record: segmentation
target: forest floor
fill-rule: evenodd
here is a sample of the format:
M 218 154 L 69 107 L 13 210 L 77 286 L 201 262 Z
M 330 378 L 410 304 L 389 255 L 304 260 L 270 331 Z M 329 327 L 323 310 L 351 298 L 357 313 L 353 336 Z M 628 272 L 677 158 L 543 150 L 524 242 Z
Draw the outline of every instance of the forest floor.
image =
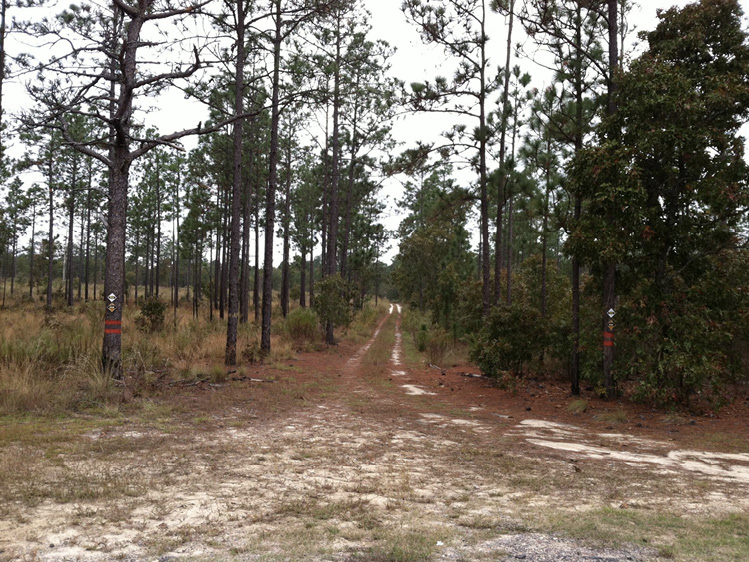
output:
M 280 365 L 252 367 L 251 379 L 231 373 L 225 382 L 166 386 L 154 397 L 114 409 L 54 419 L 32 417 L 0 420 L 0 560 L 300 560 L 361 561 L 482 560 L 745 560 L 749 558 L 749 405 L 744 395 L 716 416 L 671 415 L 625 402 L 601 402 L 589 393 L 584 411 L 574 414 L 565 382 L 527 380 L 513 390 L 500 390 L 482 378 L 467 377 L 470 365 L 455 365 L 445 372 L 425 367 L 407 337 L 401 336 L 398 309 L 383 319 L 372 339 L 363 344 L 344 343 L 323 351 L 304 353 Z

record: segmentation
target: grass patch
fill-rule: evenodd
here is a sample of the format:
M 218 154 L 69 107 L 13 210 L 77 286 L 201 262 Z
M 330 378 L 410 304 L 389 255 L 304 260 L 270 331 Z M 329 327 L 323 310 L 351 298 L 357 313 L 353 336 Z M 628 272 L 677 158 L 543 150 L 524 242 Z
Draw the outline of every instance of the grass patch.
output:
M 605 545 L 616 546 L 627 543 L 655 548 L 661 556 L 672 558 L 677 561 L 697 561 L 714 562 L 749 560 L 749 514 L 733 514 L 715 517 L 698 516 L 694 517 L 671 513 L 637 509 L 618 509 L 604 507 L 599 509 L 575 513 L 573 518 L 568 513 L 559 511 L 549 515 L 545 522 L 551 531 L 561 533 Z
M 587 399 L 575 399 L 566 407 L 567 411 L 574 414 L 580 414 L 584 413 L 589 409 L 590 405 Z
M 384 529 L 374 534 L 376 545 L 359 560 L 371 562 L 422 562 L 431 558 L 437 547 L 437 543 L 447 541 L 450 535 L 447 531 L 441 532 L 437 530 L 425 528 L 409 529 L 399 528 L 397 529 Z
M 395 328 L 396 316 L 393 314 L 388 317 L 386 321 L 382 326 L 378 335 L 361 361 L 365 367 L 374 368 L 382 368 L 390 363 L 392 351 L 395 340 Z
M 618 424 L 622 424 L 627 423 L 628 419 L 625 411 L 621 409 L 611 412 L 605 412 L 594 416 L 594 419 L 605 422 L 609 423 Z

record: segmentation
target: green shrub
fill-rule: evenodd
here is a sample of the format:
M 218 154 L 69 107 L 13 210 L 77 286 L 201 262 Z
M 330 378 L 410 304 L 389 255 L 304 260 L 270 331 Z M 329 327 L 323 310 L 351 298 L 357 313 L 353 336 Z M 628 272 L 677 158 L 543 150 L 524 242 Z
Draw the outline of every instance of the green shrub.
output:
M 144 300 L 140 306 L 140 313 L 135 319 L 136 326 L 140 331 L 148 333 L 159 331 L 163 328 L 165 319 L 167 304 L 156 297 L 149 297 Z
M 336 326 L 346 327 L 350 324 L 352 317 L 352 308 L 350 304 L 350 289 L 349 284 L 337 274 L 328 276 L 315 284 L 315 299 L 313 307 L 319 319 L 320 323 L 324 325 L 329 322 Z
M 289 337 L 295 345 L 299 345 L 316 341 L 319 336 L 319 324 L 317 316 L 314 310 L 307 308 L 297 308 L 288 313 L 286 319 L 286 326 Z
M 451 339 L 448 333 L 444 330 L 440 328 L 433 328 L 430 332 L 426 346 L 427 362 L 432 365 L 442 366 L 444 361 L 445 356 L 451 345 Z
M 535 308 L 517 303 L 510 305 L 501 305 L 494 308 L 481 331 L 471 351 L 471 360 L 475 362 L 486 376 L 497 378 L 507 371 L 511 371 L 516 375 L 522 374 L 523 364 L 537 356 L 544 347 L 546 338 L 544 326 L 540 314 Z

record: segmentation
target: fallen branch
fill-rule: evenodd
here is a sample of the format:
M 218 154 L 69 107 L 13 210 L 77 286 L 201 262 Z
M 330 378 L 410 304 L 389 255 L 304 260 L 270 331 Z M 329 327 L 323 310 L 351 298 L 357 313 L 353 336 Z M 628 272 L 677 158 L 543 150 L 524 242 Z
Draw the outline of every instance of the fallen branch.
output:
M 268 379 L 261 379 L 253 378 L 245 376 L 240 376 L 242 377 L 232 377 L 231 381 L 244 381 L 264 383 L 274 383 L 278 382 L 276 380 Z
M 476 378 L 486 378 L 485 375 L 481 374 L 474 373 L 460 372 L 459 375 L 467 377 Z
M 437 370 L 440 371 L 441 375 L 446 375 L 446 370 L 436 365 L 430 364 L 429 363 L 429 367 Z

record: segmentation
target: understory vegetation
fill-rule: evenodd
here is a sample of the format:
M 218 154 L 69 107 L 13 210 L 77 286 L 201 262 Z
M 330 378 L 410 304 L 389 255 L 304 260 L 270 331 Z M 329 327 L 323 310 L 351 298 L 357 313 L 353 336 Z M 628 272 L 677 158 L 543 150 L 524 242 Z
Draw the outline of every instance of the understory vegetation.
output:
M 146 298 L 138 311 L 130 310 L 124 317 L 122 328 L 127 337 L 123 353 L 125 379 L 116 381 L 101 371 L 101 302 L 81 303 L 71 308 L 61 305 L 47 312 L 30 303 L 18 303 L 3 309 L 0 327 L 0 416 L 31 414 L 51 415 L 97 411 L 122 404 L 134 399 L 147 399 L 168 389 L 170 385 L 199 381 L 224 382 L 230 369 L 222 364 L 226 322 L 193 317 L 186 307 L 164 314 L 164 303 Z M 259 330 L 253 323 L 239 326 L 239 345 L 245 352 L 239 373 L 246 373 L 246 366 L 262 360 L 273 367 L 301 352 L 324 349 L 323 327 L 313 309 L 293 308 L 284 320 L 279 313 L 274 320 L 273 351 L 264 358 L 259 354 Z M 338 326 L 339 337 L 359 342 L 370 336 L 375 324 L 388 309 L 382 301 L 378 307 L 368 303 L 356 313 L 349 312 L 352 321 Z

